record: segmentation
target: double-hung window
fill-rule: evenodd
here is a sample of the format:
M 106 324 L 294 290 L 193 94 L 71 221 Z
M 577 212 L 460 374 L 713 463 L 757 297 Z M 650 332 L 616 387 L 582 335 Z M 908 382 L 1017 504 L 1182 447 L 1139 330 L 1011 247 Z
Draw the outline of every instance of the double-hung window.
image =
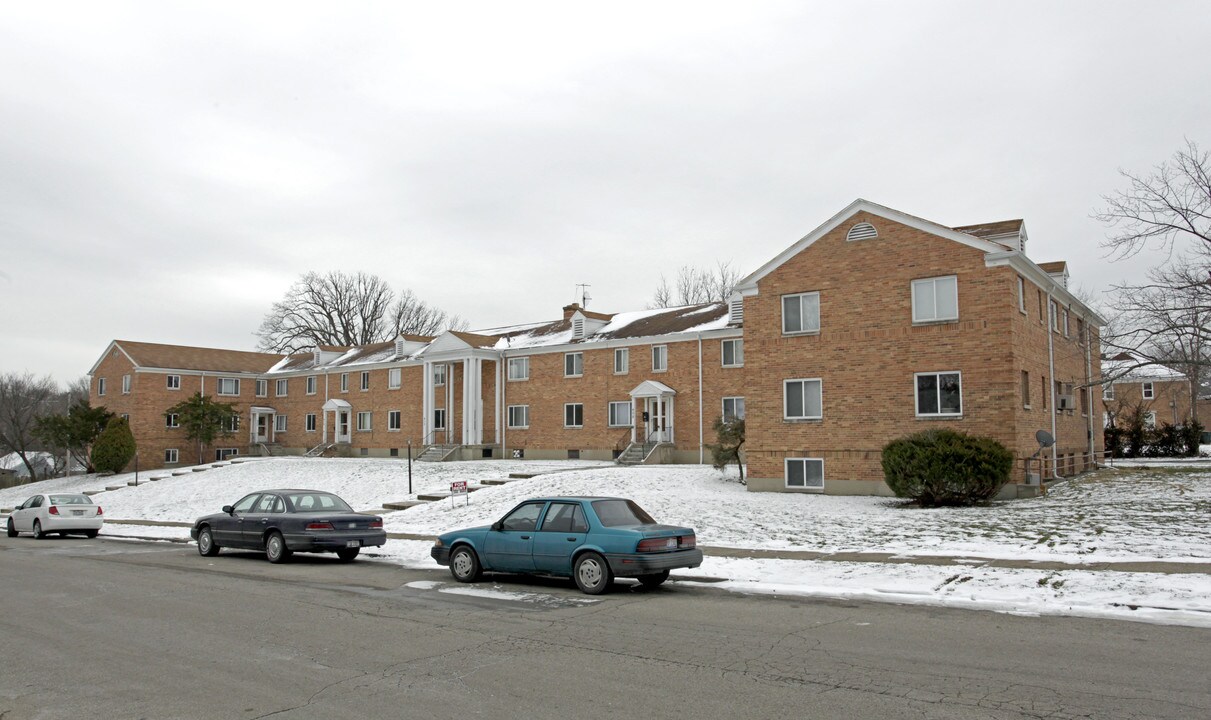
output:
M 1115 390 L 1112 382 L 1106 382 L 1103 386 L 1103 400 L 1112 401 L 1115 399 Z
M 958 320 L 957 276 L 946 277 L 929 278 L 912 281 L 912 318 L 914 323 L 919 323 Z
M 610 427 L 628 427 L 633 425 L 632 416 L 632 405 L 631 401 L 615 401 L 609 403 L 608 412 L 608 423 Z
M 1019 311 L 1023 314 L 1027 313 L 1025 297 L 1025 280 L 1020 276 L 1017 277 L 1018 300 Z
M 287 431 L 288 420 L 286 415 L 279 414 L 274 417 L 275 423 L 275 432 L 281 433 Z
M 122 378 L 122 394 L 130 394 L 132 384 L 130 375 L 124 375 Z
M 820 328 L 819 303 L 819 292 L 810 292 L 782 296 L 782 334 L 789 334 L 818 332 Z
M 668 349 L 667 345 L 657 345 L 652 347 L 652 368 L 653 372 L 663 372 L 668 370 Z
M 932 372 L 915 374 L 916 404 L 916 416 L 958 416 L 962 414 L 961 377 L 960 372 Z
M 315 395 L 317 392 L 317 376 L 308 376 L 306 379 L 305 389 L 307 395 Z
M 106 396 L 106 378 L 100 377 L 97 384 L 97 392 L 98 396 Z
M 364 391 L 368 391 L 370 388 L 370 373 L 367 371 L 363 371 L 361 374 L 360 390 Z
M 179 414 L 175 413 L 167 413 L 166 416 L 166 428 L 179 428 Z
M 1143 399 L 1154 399 L 1155 395 L 1154 384 L 1151 382 L 1143 382 L 1141 390 Z
M 344 393 L 348 391 L 348 373 L 342 373 L 340 376 L 340 392 Z
M 565 353 L 564 358 L 565 363 L 564 372 L 564 377 L 579 377 L 583 375 L 583 352 L 575 352 L 573 353 Z
M 276 382 L 275 396 L 280 397 L 286 397 L 288 393 L 288 379 L 278 379 Z
M 784 420 L 806 420 L 822 418 L 822 381 L 818 379 L 793 379 L 784 381 Z
M 181 375 L 166 375 L 166 387 L 170 390 L 179 390 L 181 386 Z
M 314 413 L 310 413 L 305 416 L 305 430 L 308 432 L 315 432 L 317 428 L 317 415 Z
M 389 389 L 400 389 L 402 382 L 402 368 L 389 368 L 389 381 L 388 385 Z
M 433 379 L 434 385 L 439 386 L 445 385 L 446 379 L 446 364 L 437 364 L 433 366 Z
M 234 396 L 239 395 L 239 378 L 233 378 L 225 377 L 218 379 L 218 394 L 225 396 Z
M 518 429 L 524 429 L 529 427 L 529 405 L 511 405 L 507 407 L 508 415 L 507 419 L 509 428 Z
M 508 359 L 508 381 L 523 381 L 529 379 L 529 357 L 515 357 Z
M 372 427 L 371 423 L 372 417 L 372 413 L 367 411 L 357 412 L 357 431 L 371 431 Z
M 617 348 L 614 352 L 614 374 L 627 374 L 629 371 L 629 348 Z
M 257 379 L 255 382 L 255 393 L 256 397 L 266 397 L 267 393 L 268 381 L 265 379 Z
M 164 462 L 167 464 L 175 464 L 179 462 L 179 454 L 178 449 L 170 448 L 165 450 Z
M 823 466 L 823 460 L 816 458 L 786 458 L 785 463 L 785 482 L 787 488 L 820 489 L 824 487 Z
M 446 410 L 443 408 L 436 408 L 434 411 L 434 421 L 433 430 L 442 430 L 446 429 Z
M 570 428 L 578 428 L 583 427 L 583 403 L 570 403 L 564 405 L 565 411 L 565 427 Z
M 392 410 L 388 412 L 388 430 L 394 432 L 399 432 L 401 429 L 401 412 L 397 410 Z
M 745 399 L 742 397 L 724 397 L 722 400 L 722 417 L 725 422 L 729 422 L 735 420 L 743 420 L 745 417 Z
M 722 367 L 742 367 L 744 364 L 743 343 L 742 339 L 722 340 L 721 347 Z

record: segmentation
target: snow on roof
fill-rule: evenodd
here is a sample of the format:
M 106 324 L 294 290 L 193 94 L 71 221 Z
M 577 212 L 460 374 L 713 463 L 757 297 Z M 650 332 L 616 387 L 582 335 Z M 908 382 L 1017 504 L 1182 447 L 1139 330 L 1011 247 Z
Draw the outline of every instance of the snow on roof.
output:
M 701 332 L 727 328 L 728 306 L 722 302 L 617 313 L 603 326 L 587 336 L 584 341 L 593 341 L 660 336 L 690 332 Z M 494 347 L 499 350 L 562 345 L 574 343 L 571 320 L 561 320 L 494 329 L 488 332 L 501 337 Z
M 1159 364 L 1147 364 L 1148 361 L 1135 357 L 1127 353 L 1123 353 L 1111 359 L 1102 361 L 1101 366 L 1103 377 L 1112 378 L 1114 382 L 1171 381 L 1183 382 L 1187 380 L 1185 375 L 1171 367 Z

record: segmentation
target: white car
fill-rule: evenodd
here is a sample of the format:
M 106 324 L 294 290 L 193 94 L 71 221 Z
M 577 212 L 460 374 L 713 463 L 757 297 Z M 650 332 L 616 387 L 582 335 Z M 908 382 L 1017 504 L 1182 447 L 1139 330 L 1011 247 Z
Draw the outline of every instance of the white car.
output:
M 102 507 L 93 503 L 89 495 L 69 493 L 58 494 L 35 495 L 13 510 L 7 522 L 7 537 L 15 537 L 21 532 L 30 532 L 39 540 L 52 532 L 64 536 L 73 533 L 85 535 L 90 538 L 96 537 L 104 522 Z

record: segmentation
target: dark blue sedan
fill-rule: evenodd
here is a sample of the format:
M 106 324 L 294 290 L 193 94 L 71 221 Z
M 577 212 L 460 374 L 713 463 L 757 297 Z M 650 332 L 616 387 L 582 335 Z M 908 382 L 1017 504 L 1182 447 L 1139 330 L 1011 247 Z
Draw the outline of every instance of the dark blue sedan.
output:
M 655 587 L 667 580 L 671 569 L 699 567 L 703 557 L 692 528 L 659 524 L 633 501 L 621 498 L 589 497 L 553 497 L 525 500 L 494 524 L 440 534 L 430 554 L 440 565 L 448 565 L 455 580 L 473 583 L 485 570 L 490 571 L 572 577 L 583 592 L 598 595 L 607 589 L 615 577 L 635 577 L 646 587 Z

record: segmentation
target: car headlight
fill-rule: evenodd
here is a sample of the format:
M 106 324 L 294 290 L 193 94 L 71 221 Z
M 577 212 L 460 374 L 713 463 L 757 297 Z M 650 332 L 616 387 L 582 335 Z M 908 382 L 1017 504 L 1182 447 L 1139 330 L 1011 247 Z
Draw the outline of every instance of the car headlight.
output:
M 443 544 L 440 538 L 435 540 L 435 544 L 434 547 L 439 548 L 443 547 Z

